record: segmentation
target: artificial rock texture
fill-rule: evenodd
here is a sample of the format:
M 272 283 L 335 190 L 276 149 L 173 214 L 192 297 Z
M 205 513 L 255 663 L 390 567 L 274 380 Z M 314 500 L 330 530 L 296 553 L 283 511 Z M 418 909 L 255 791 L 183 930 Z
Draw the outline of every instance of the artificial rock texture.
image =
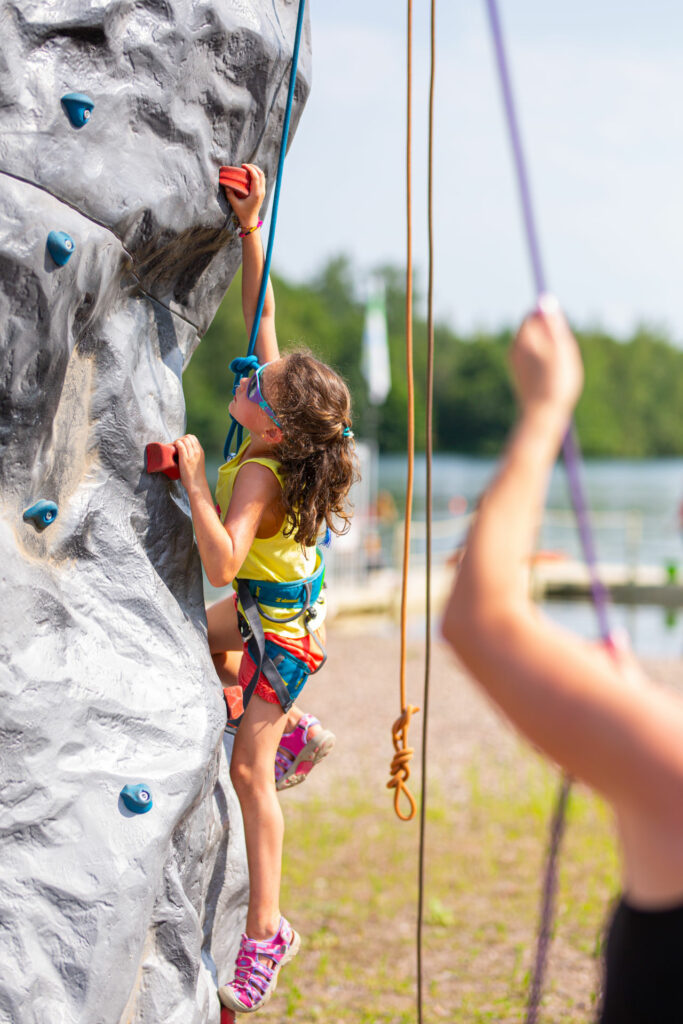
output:
M 200 569 L 182 485 L 144 472 L 144 446 L 151 440 L 169 441 L 185 430 L 181 374 L 239 265 L 240 247 L 217 184 L 220 164 L 261 163 L 272 182 L 278 155 L 298 0 L 0 0 L 0 528 L 1 630 L 0 725 L 0 1023 L 23 1024 L 219 1024 L 216 984 L 229 980 L 246 901 L 246 871 L 239 810 L 227 776 L 222 697 L 207 650 Z M 88 125 L 75 129 L 59 100 L 67 92 L 84 92 L 96 103 Z M 131 814 L 118 796 L 124 784 L 148 783 L 155 805 L 147 814 Z M 67 231 L 77 246 L 67 265 L 58 268 L 45 248 L 49 231 Z M 57 502 L 59 517 L 41 533 L 21 516 L 39 498 Z M 306 30 L 295 96 L 294 129 L 309 89 L 310 41 Z M 226 339 L 226 360 L 243 350 L 241 339 Z

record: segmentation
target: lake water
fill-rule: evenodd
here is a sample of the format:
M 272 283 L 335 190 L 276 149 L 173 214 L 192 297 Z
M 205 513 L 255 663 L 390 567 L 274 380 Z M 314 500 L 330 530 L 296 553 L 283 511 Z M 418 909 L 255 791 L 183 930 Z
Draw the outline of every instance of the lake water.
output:
M 662 566 L 675 563 L 683 574 L 683 535 L 679 516 L 683 493 L 683 459 L 634 461 L 592 460 L 585 463 L 582 474 L 585 492 L 591 512 L 597 553 L 600 561 Z M 471 510 L 496 471 L 497 460 L 448 455 L 436 455 L 433 467 L 433 511 L 435 523 L 452 517 L 452 507 Z M 647 657 L 683 657 L 683 609 L 671 611 L 657 606 L 612 606 L 611 623 L 628 630 L 634 650 Z M 576 529 L 568 513 L 571 507 L 564 469 L 560 464 L 553 473 L 546 507 L 566 514 L 547 518 L 541 533 L 540 546 L 561 551 L 574 558 L 581 557 Z M 549 615 L 561 624 L 585 636 L 593 637 L 596 633 L 595 618 L 591 603 L 551 601 L 544 606 Z M 379 460 L 378 475 L 379 488 L 390 491 L 400 509 L 404 500 L 406 473 L 405 458 L 386 455 Z M 416 458 L 414 516 L 423 520 L 425 513 L 425 459 Z M 440 553 L 435 542 L 435 558 L 447 553 L 448 540 Z
M 683 568 L 683 540 L 678 513 L 683 497 L 683 459 L 633 461 L 595 460 L 586 462 L 583 469 L 584 488 L 591 511 L 599 561 L 663 566 L 674 563 Z M 435 455 L 433 469 L 433 512 L 435 522 L 447 526 L 448 519 L 454 522 L 453 532 L 435 541 L 435 560 L 450 555 L 456 542 L 465 539 L 465 525 L 458 527 L 452 508 L 471 510 L 496 470 L 497 460 L 451 455 Z M 683 610 L 671 612 L 656 606 L 614 606 L 612 622 L 628 630 L 634 649 L 646 656 L 683 657 Z M 541 547 L 561 551 L 574 558 L 581 557 L 577 533 L 569 512 L 571 507 L 563 468 L 559 465 L 552 475 L 547 506 L 561 514 L 545 521 L 540 540 Z M 595 617 L 588 602 L 550 602 L 545 604 L 549 615 L 567 627 L 586 636 L 595 636 Z M 405 456 L 381 456 L 377 466 L 378 488 L 392 494 L 402 519 L 406 476 Z M 418 455 L 415 466 L 414 513 L 416 520 L 425 520 L 425 459 Z M 386 558 L 391 557 L 390 530 L 385 532 Z M 209 467 L 209 481 L 215 480 L 217 464 Z M 207 599 L 215 598 L 219 594 L 207 586 Z M 419 537 L 414 544 L 417 557 L 421 554 Z M 363 507 L 357 495 L 356 507 Z
M 582 474 L 585 492 L 592 516 L 599 561 L 624 563 L 626 540 L 624 535 L 627 524 L 625 513 L 633 513 L 632 526 L 640 525 L 642 538 L 639 544 L 639 563 L 645 565 L 663 565 L 671 561 L 683 563 L 683 545 L 678 513 L 683 499 L 683 459 L 635 461 L 599 460 L 585 462 Z M 452 516 L 451 506 L 465 498 L 468 512 L 472 510 L 478 497 L 489 483 L 496 469 L 497 460 L 448 455 L 436 455 L 433 466 L 433 513 L 435 521 L 442 521 Z M 580 555 L 577 534 L 570 517 L 560 516 L 558 522 L 549 521 L 545 526 L 540 540 L 543 547 L 558 548 L 575 558 Z M 400 509 L 404 500 L 406 474 L 405 459 L 397 456 L 383 456 L 379 461 L 379 487 L 391 493 Z M 552 474 L 547 503 L 548 509 L 569 512 L 571 507 L 563 466 L 557 466 Z M 414 514 L 417 519 L 425 519 L 425 459 L 419 456 L 416 460 Z

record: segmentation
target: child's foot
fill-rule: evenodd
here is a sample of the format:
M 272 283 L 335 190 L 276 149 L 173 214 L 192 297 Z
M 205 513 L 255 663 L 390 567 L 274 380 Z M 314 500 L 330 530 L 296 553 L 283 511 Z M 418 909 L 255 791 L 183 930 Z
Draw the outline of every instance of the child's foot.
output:
M 270 998 L 276 988 L 279 970 L 297 954 L 300 946 L 300 936 L 289 924 L 284 917 L 281 917 L 278 931 L 272 939 L 259 941 L 250 939 L 243 933 L 235 967 L 235 977 L 229 985 L 221 987 L 218 992 L 222 1004 L 239 1013 L 253 1012 L 261 1008 Z
M 303 782 L 311 769 L 331 751 L 335 742 L 335 736 L 329 731 L 322 728 L 318 719 L 310 714 L 304 714 L 291 732 L 283 734 L 275 757 L 275 773 L 276 789 L 282 790 Z

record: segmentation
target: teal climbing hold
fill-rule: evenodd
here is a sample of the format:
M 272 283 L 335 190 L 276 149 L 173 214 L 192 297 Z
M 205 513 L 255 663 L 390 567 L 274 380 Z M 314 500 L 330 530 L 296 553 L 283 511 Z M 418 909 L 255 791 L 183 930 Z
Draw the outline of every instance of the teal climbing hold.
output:
M 76 248 L 74 240 L 66 232 L 60 231 L 52 231 L 48 234 L 47 243 L 47 248 L 54 262 L 59 266 L 64 266 L 72 256 Z
M 70 93 L 62 96 L 61 101 L 72 124 L 77 129 L 87 125 L 90 119 L 92 110 L 94 109 L 94 102 L 87 95 L 80 93 Z
M 132 812 L 138 814 L 146 813 L 153 808 L 153 802 L 151 792 L 149 787 L 143 784 L 125 785 L 121 791 L 120 795 L 126 807 Z
M 28 522 L 31 522 L 37 529 L 41 531 L 53 523 L 57 517 L 58 513 L 58 505 L 52 501 L 41 499 L 29 508 L 23 514 L 23 519 Z

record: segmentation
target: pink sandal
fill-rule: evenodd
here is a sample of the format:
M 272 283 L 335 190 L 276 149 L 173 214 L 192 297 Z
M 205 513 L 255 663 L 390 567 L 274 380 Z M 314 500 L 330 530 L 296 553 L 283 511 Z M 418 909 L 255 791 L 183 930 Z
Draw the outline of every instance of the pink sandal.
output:
M 275 773 L 276 789 L 282 790 L 303 782 L 311 769 L 331 751 L 335 742 L 335 735 L 322 727 L 314 736 L 308 738 L 311 727 L 320 726 L 319 719 L 309 714 L 304 714 L 291 732 L 283 735 L 279 745 L 275 760 Z
M 235 975 L 232 982 L 217 991 L 223 1006 L 239 1013 L 249 1013 L 257 1010 L 266 1004 L 276 989 L 279 971 L 282 967 L 296 956 L 300 947 L 300 937 L 283 916 L 281 917 L 278 931 L 273 938 L 266 940 L 251 940 L 246 934 L 242 935 L 235 967 Z

